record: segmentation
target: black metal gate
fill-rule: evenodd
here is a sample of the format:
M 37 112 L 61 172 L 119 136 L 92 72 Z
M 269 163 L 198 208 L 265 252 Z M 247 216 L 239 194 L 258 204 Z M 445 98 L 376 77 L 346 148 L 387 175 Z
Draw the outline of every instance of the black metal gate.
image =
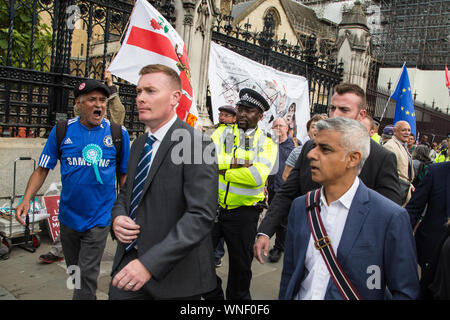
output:
M 72 91 L 74 86 L 85 78 L 103 79 L 106 66 L 120 46 L 121 37 L 126 28 L 134 4 L 134 0 L 73 0 L 69 1 L 33 0 L 0 0 L 0 122 L 1 136 L 47 136 L 56 120 L 73 116 L 74 101 Z M 143 131 L 143 125 L 138 121 L 135 109 L 135 86 L 121 81 L 119 92 L 121 100 L 126 109 L 125 125 L 130 132 Z M 149 1 L 163 14 L 169 22 L 174 23 L 174 6 L 171 0 Z
M 68 0 L 64 1 L 38 0 L 0 0 L 0 136 L 13 136 L 46 137 L 56 120 L 73 116 L 74 101 L 72 92 L 75 85 L 85 78 L 103 79 L 106 66 L 120 46 L 121 37 L 126 28 L 134 4 L 134 0 Z M 273 22 L 268 17 L 263 31 L 257 34 L 249 32 L 249 25 L 243 30 L 232 28 L 229 20 L 219 18 L 213 29 L 213 40 L 254 60 L 282 71 L 304 76 L 308 79 L 312 112 L 319 113 L 326 112 L 329 99 L 333 86 L 341 81 L 342 67 L 331 58 L 316 55 L 315 36 L 308 37 L 304 51 L 299 45 L 289 45 L 285 39 L 275 40 L 273 32 Z M 135 108 L 135 86 L 121 81 L 118 81 L 120 98 L 126 109 L 125 125 L 130 132 L 139 132 L 144 129 L 138 118 Z M 173 24 L 175 20 L 173 0 L 148 1 Z
M 310 92 L 310 103 L 311 113 L 327 113 L 329 101 L 333 92 L 333 87 L 342 81 L 343 69 L 342 63 L 338 63 L 332 55 L 317 55 L 316 38 L 313 34 L 306 39 L 303 51 L 298 44 L 294 45 L 288 44 L 286 39 L 279 40 L 275 38 L 274 29 L 274 19 L 269 13 L 265 18 L 263 31 L 258 33 L 249 31 L 251 27 L 249 23 L 244 24 L 244 28 L 232 25 L 232 16 L 219 17 L 213 29 L 212 36 L 212 40 L 225 47 L 237 53 L 262 64 L 270 66 L 280 71 L 302 76 L 307 79 Z

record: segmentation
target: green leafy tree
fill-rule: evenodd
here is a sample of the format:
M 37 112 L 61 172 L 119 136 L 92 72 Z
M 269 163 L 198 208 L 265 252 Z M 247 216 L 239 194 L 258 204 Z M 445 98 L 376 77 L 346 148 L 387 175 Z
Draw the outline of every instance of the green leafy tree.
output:
M 47 24 L 42 23 L 42 19 L 38 13 L 32 11 L 32 1 L 25 1 L 30 7 L 16 1 L 15 9 L 14 22 L 12 33 L 11 66 L 38 70 L 49 71 L 52 37 L 52 30 Z M 6 65 L 7 61 L 9 37 L 10 15 L 9 1 L 0 0 L 0 65 Z M 36 24 L 33 29 L 33 15 L 37 13 Z M 39 1 L 37 6 L 40 6 Z

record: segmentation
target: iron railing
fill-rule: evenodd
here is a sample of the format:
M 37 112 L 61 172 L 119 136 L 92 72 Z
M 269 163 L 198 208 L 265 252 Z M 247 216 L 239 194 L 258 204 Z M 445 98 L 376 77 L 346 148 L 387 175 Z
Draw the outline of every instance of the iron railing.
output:
M 103 79 L 106 67 L 119 47 L 122 34 L 126 31 L 128 20 L 134 4 L 134 0 L 73 0 L 69 1 L 31 0 L 0 0 L 0 136 L 47 136 L 56 120 L 73 117 L 74 100 L 72 91 L 75 85 L 86 78 Z M 139 122 L 135 107 L 135 86 L 119 80 L 119 95 L 126 109 L 125 125 L 130 132 L 143 132 L 144 126 Z M 150 1 L 171 23 L 175 23 L 174 6 L 171 0 Z

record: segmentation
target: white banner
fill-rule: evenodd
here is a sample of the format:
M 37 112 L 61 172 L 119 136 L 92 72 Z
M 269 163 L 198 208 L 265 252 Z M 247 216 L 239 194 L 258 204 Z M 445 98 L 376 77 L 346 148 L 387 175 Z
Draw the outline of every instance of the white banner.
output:
M 218 123 L 218 108 L 223 105 L 230 104 L 234 106 L 239 99 L 239 91 L 244 88 L 251 88 L 263 95 L 271 106 L 270 110 L 264 114 L 264 119 L 260 121 L 259 125 L 262 130 L 270 133 L 274 118 L 284 117 L 290 126 L 290 136 L 296 136 L 303 144 L 307 139 L 306 123 L 310 118 L 309 96 L 308 84 L 306 78 L 282 72 L 256 62 L 212 42 L 211 45 L 209 67 L 209 81 L 214 124 Z

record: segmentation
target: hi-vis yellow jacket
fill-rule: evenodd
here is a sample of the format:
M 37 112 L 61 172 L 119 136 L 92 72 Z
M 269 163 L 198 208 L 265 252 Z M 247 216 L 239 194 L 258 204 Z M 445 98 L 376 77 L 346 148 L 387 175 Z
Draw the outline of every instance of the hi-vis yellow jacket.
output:
M 442 151 L 438 153 L 435 159 L 435 163 L 441 163 L 445 162 L 450 161 L 449 155 L 447 150 L 447 155 L 446 157 L 445 150 L 442 150 Z
M 260 201 L 265 199 L 264 191 L 265 183 L 277 160 L 278 146 L 273 140 L 257 128 L 247 135 L 235 125 L 222 125 L 217 128 L 211 137 L 215 144 L 219 170 L 226 170 L 224 174 L 219 174 L 219 205 L 224 208 L 232 209 L 242 206 L 251 206 Z M 231 164 L 235 161 L 242 166 L 238 168 L 231 168 Z
M 380 140 L 381 138 L 379 134 L 378 133 L 374 133 L 371 138 L 376 142 L 379 144 L 380 144 Z

